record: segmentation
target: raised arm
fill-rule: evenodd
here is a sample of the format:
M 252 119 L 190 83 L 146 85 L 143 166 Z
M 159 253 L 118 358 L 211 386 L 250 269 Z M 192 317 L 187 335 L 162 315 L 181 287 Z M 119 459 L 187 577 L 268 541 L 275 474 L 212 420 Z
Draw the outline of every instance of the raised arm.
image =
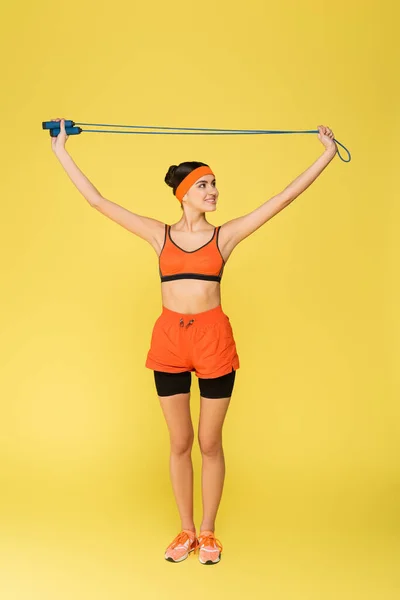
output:
M 268 200 L 251 212 L 243 216 L 234 219 L 223 224 L 221 228 L 220 236 L 231 250 L 240 242 L 258 229 L 275 215 L 288 205 L 311 185 L 333 159 L 337 151 L 337 147 L 334 138 L 334 134 L 329 128 L 322 126 L 318 126 L 319 131 L 318 138 L 325 147 L 325 151 L 306 171 L 301 174 L 282 191 Z
M 164 224 L 158 220 L 136 214 L 117 204 L 103 197 L 100 193 L 79 168 L 74 161 L 65 148 L 65 144 L 69 137 L 65 132 L 64 120 L 61 120 L 60 127 L 60 133 L 57 137 L 51 138 L 53 152 L 76 187 L 92 207 L 96 208 L 100 212 L 136 235 L 147 241 L 154 247 L 157 253 L 157 239 L 163 234 L 164 228 Z

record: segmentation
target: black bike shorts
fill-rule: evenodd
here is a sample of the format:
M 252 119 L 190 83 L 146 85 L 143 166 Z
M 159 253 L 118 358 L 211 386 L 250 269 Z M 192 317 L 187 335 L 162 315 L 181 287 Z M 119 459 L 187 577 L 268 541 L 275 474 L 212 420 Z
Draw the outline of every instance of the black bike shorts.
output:
M 168 396 L 183 393 L 188 393 L 191 388 L 191 371 L 187 371 L 178 373 L 170 373 L 154 370 L 154 376 L 157 392 L 159 396 Z M 235 381 L 236 371 L 232 368 L 231 372 L 225 375 L 215 378 L 198 378 L 199 384 L 200 395 L 205 398 L 210 398 L 214 399 L 231 397 Z

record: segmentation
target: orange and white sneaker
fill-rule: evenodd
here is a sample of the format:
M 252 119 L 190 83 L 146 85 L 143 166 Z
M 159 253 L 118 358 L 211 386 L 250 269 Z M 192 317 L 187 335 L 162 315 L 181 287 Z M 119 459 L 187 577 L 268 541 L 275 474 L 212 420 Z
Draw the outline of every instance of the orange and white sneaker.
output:
M 221 554 L 223 547 L 220 541 L 216 539 L 213 531 L 206 530 L 201 532 L 200 533 L 198 538 L 199 560 L 201 563 L 206 565 L 211 564 L 215 564 L 219 562 L 221 558 Z
M 191 552 L 196 551 L 198 544 L 196 533 L 190 530 L 186 530 L 184 529 L 178 534 L 167 548 L 165 552 L 165 559 L 171 562 L 180 562 L 184 560 L 188 557 Z

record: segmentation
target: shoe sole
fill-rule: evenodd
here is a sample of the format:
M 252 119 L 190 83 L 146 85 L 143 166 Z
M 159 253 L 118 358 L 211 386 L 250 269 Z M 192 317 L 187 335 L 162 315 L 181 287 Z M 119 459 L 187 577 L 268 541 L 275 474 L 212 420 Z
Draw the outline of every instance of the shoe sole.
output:
M 221 561 L 221 553 L 219 557 L 216 561 L 208 560 L 205 562 L 204 562 L 199 558 L 199 562 L 204 565 L 214 565 Z
M 181 558 L 177 560 L 175 560 L 171 557 L 164 557 L 165 559 L 166 560 L 173 563 L 177 563 L 181 562 L 189 557 L 190 553 L 194 552 L 194 548 L 190 550 L 189 549 L 188 553 Z

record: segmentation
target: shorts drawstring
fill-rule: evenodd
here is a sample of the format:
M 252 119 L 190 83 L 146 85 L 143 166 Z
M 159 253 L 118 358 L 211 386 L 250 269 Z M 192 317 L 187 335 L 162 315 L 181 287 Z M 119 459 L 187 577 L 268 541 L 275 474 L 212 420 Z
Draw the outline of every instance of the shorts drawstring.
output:
M 185 327 L 188 328 L 194 321 L 194 319 L 191 319 Z M 180 320 L 180 326 L 183 327 L 184 325 L 184 321 L 182 317 Z

